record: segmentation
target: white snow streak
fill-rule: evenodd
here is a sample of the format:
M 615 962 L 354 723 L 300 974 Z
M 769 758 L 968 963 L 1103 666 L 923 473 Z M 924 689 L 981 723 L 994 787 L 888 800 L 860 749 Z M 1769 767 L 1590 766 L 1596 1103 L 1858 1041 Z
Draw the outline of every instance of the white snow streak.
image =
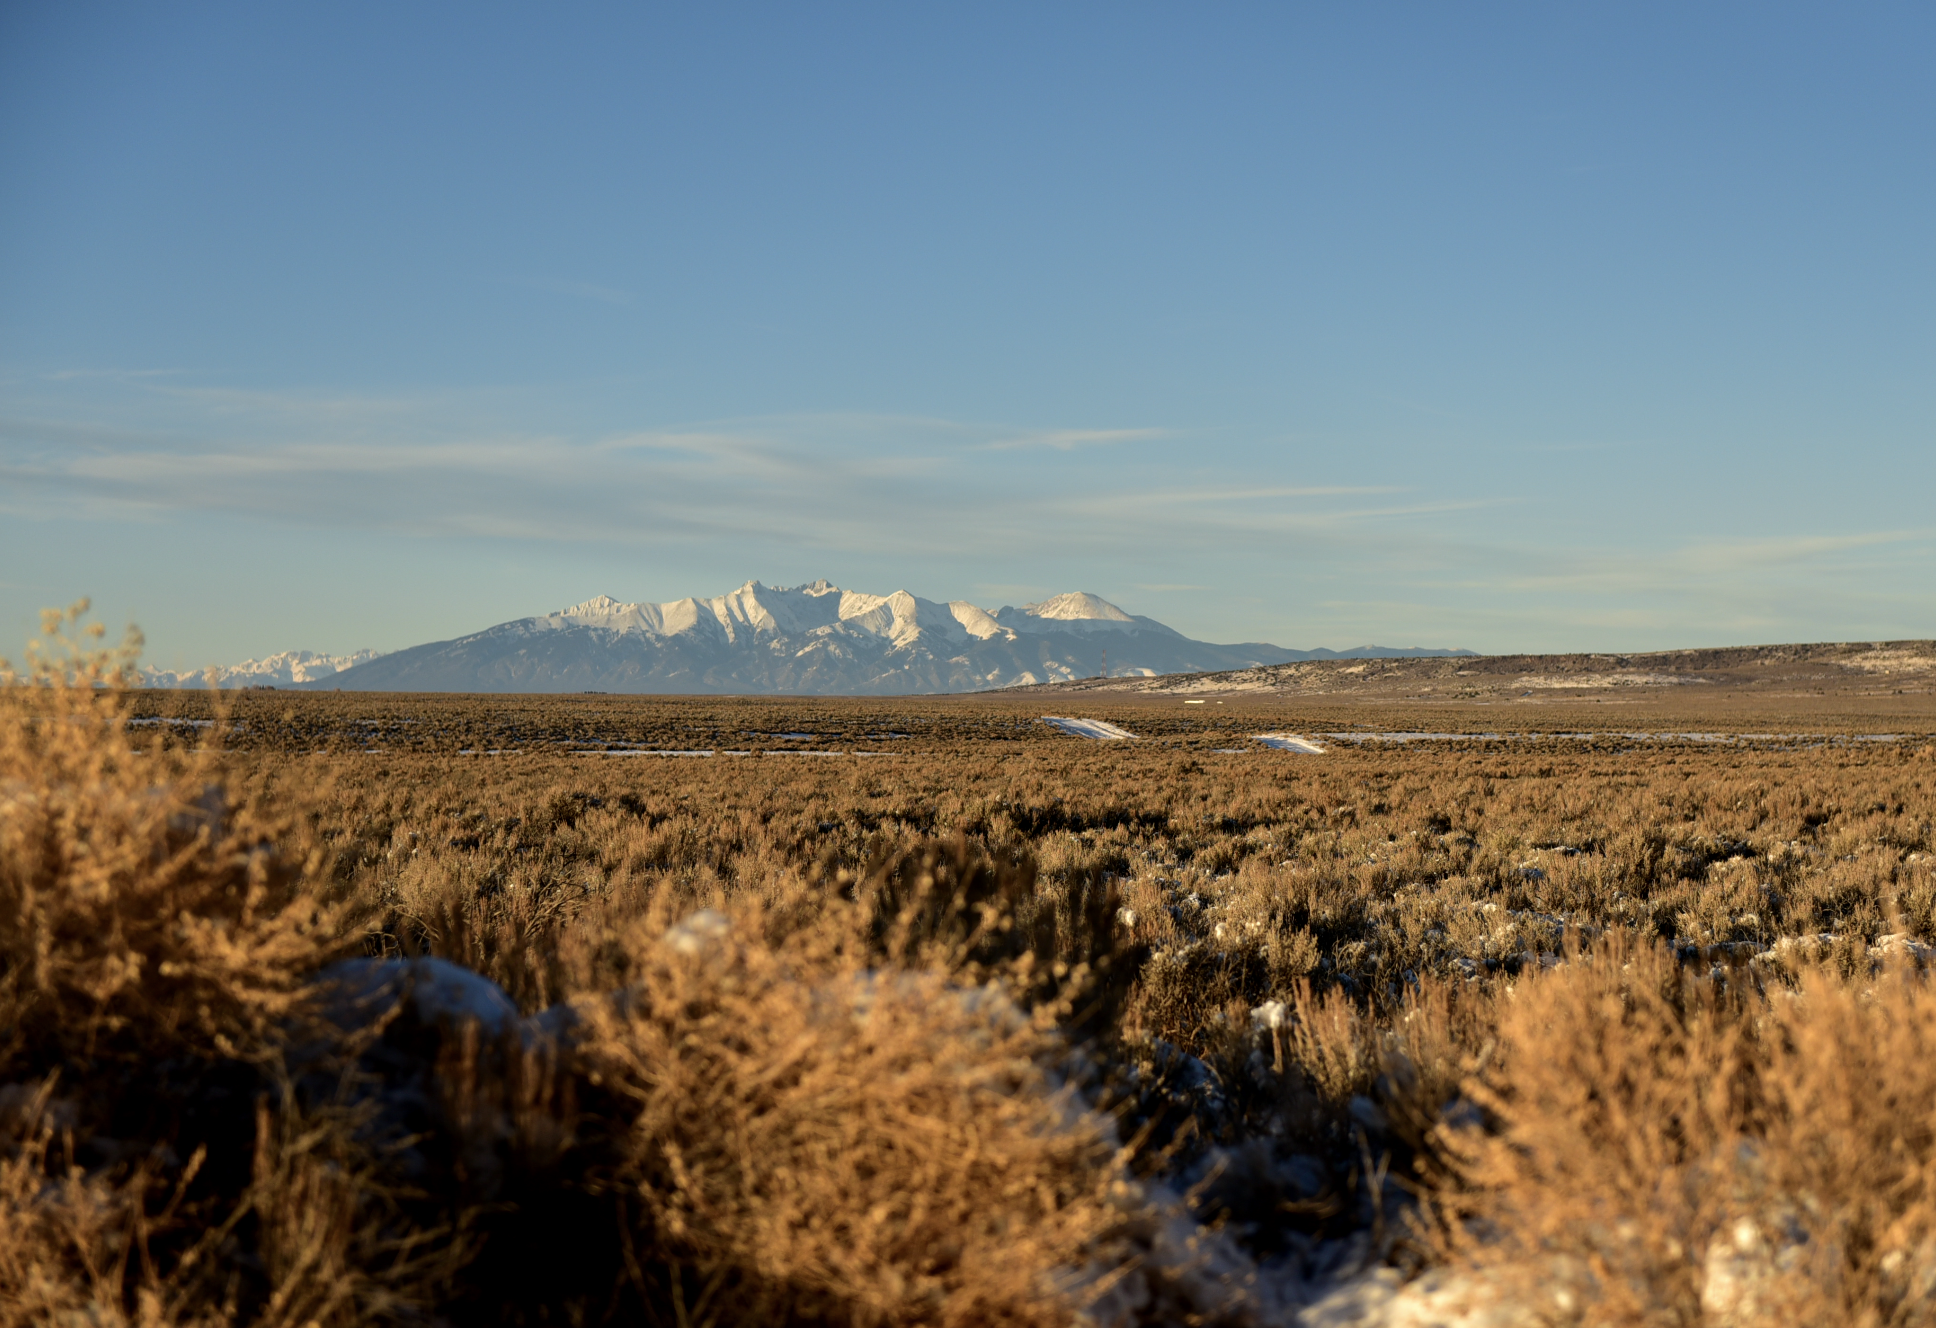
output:
M 1071 735 L 1090 739 L 1113 740 L 1135 739 L 1136 735 L 1114 724 L 1102 720 L 1066 717 L 1044 716 L 1043 721 Z
M 1284 733 L 1254 735 L 1255 740 L 1271 748 L 1305 754 L 1324 754 L 1325 748 L 1312 740 L 1300 735 Z

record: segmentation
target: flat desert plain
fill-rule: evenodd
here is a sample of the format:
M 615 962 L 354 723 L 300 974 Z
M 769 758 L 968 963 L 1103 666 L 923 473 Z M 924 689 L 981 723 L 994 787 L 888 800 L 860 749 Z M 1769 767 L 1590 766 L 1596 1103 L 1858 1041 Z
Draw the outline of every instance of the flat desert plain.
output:
M 1936 1125 L 1936 712 L 1929 642 L 1642 655 L 1359 661 L 913 699 L 139 692 L 9 696 L 5 868 L 4 1100 L 11 1115 L 0 1298 L 55 1313 L 155 1302 L 187 1317 L 294 1304 L 316 1322 L 390 1316 L 469 1321 L 1104 1323 L 1914 1322 L 1936 1310 Z

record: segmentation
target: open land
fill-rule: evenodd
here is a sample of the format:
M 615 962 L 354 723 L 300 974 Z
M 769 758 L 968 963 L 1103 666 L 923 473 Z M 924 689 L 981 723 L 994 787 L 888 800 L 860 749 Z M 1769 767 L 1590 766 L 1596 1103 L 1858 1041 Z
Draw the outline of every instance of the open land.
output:
M 12 723 L 6 903 L 42 940 L 9 944 L 2 1104 L 14 1115 L 0 1300 L 133 1318 L 147 1296 L 182 1321 L 333 1321 L 1061 1323 L 1913 1323 L 1936 1314 L 1936 920 L 1936 709 L 1929 643 L 1645 656 L 1323 662 L 1177 679 L 1099 680 L 977 696 L 879 700 L 148 692 L 127 695 L 127 725 L 50 756 L 47 716 Z M 227 885 L 156 909 L 145 944 L 125 903 L 48 904 L 113 834 Z M 292 1062 L 290 1026 L 321 994 L 336 1058 Z M 75 953 L 64 1023 L 25 979 Z M 181 994 L 206 969 L 212 989 L 257 991 L 255 1007 Z M 1135 738 L 1078 737 L 1045 715 L 1111 725 Z M 190 960 L 249 932 L 257 959 Z M 350 987 L 382 1006 L 381 1017 L 342 1014 Z M 473 989 L 420 957 L 447 960 L 495 985 Z M 141 1082 L 165 1112 L 112 1106 Z M 129 794 L 101 795 L 101 751 Z

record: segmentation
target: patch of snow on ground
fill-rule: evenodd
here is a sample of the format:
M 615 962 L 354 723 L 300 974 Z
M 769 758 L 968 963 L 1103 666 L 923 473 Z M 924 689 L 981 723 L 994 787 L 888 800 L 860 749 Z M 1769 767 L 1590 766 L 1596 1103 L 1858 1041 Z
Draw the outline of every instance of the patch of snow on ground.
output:
M 1043 721 L 1071 735 L 1090 739 L 1117 740 L 1133 739 L 1137 736 L 1116 725 L 1101 720 L 1065 717 L 1044 716 Z
M 1936 657 L 1904 649 L 1887 649 L 1877 648 L 1868 653 L 1837 661 L 1847 667 L 1870 673 L 1888 674 L 1926 672 L 1936 668 Z
M 1255 740 L 1270 748 L 1307 754 L 1324 754 L 1325 748 L 1311 739 L 1296 734 L 1280 733 L 1254 735 Z
M 1678 674 L 1625 672 L 1623 673 L 1535 675 L 1522 676 L 1512 685 L 1524 688 L 1553 689 L 1593 689 L 1676 686 L 1708 683 L 1707 679 Z
M 1323 735 L 1334 740 L 1358 743 L 1371 741 L 1386 742 L 1431 741 L 1491 741 L 1500 740 L 1508 736 L 1497 733 L 1403 732 L 1334 732 Z M 1592 737 L 1597 735 L 1534 735 L 1515 735 L 1533 737 Z

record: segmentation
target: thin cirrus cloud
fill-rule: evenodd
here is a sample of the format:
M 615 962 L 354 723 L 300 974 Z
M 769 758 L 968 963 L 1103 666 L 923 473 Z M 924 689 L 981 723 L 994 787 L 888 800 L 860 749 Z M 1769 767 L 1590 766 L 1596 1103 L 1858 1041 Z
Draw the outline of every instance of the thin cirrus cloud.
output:
M 1341 504 L 1330 500 L 1350 496 L 1403 493 L 1405 489 L 1383 486 L 1285 486 L 1247 490 L 1182 490 L 1166 488 L 1090 492 L 1061 498 L 1057 504 L 1066 514 L 1086 520 L 1102 530 L 1136 530 L 1146 536 L 1157 531 L 1182 540 L 1198 534 L 1227 540 L 1239 536 L 1301 535 L 1315 537 L 1356 538 L 1346 533 L 1369 522 L 1407 521 L 1502 506 L 1514 501 L 1508 498 L 1448 499 L 1372 504 Z
M 864 458 L 870 480 L 931 476 L 950 462 L 946 451 L 914 448 L 887 452 L 854 447 L 851 440 L 826 435 L 825 421 L 788 419 L 774 421 L 728 422 L 712 427 L 632 432 L 579 445 L 588 451 L 627 459 L 632 464 L 671 464 L 676 457 L 694 474 L 707 467 L 774 483 L 813 479 L 831 466 L 842 468 Z
M 1718 585 L 1741 586 L 1762 580 L 1775 594 L 1793 586 L 1797 577 L 1806 573 L 1829 574 L 1841 570 L 1852 556 L 1865 552 L 1883 555 L 1878 561 L 1893 563 L 1918 544 L 1936 542 L 1936 530 L 1925 529 L 1832 535 L 1689 541 L 1644 554 L 1628 550 L 1590 549 L 1555 553 L 1535 567 L 1518 566 L 1512 574 L 1489 579 L 1488 583 L 1520 590 L 1577 593 L 1643 593 L 1649 596 L 1681 597 L 1706 595 Z M 1502 562 L 1514 555 L 1500 549 L 1493 556 Z M 1859 587 L 1847 593 L 1864 594 Z
M 92 379 L 157 379 L 182 375 L 185 371 L 177 369 L 70 368 L 46 372 L 43 376 L 50 381 L 61 382 Z
M 1212 597 L 1315 577 L 1315 584 L 1379 585 L 1447 613 L 1510 601 L 1521 623 L 1627 624 L 1637 602 L 1654 606 L 1634 629 L 1779 637 L 1809 604 L 1916 603 L 1903 569 L 1928 559 L 1931 531 L 1800 532 L 1776 537 L 1619 542 L 1609 531 L 1568 530 L 1561 541 L 1526 533 L 1541 516 L 1531 494 L 1451 492 L 1433 483 L 1298 483 L 1296 455 L 1250 462 L 1250 484 L 1188 449 L 1140 449 L 1112 466 L 1044 464 L 1059 454 L 1187 435 L 1173 429 L 1039 429 L 912 415 L 833 412 L 724 419 L 567 435 L 525 424 L 555 417 L 542 393 L 514 391 L 377 396 L 269 391 L 131 373 L 0 381 L 0 510 L 43 517 L 66 511 L 148 528 L 214 514 L 311 530 L 489 541 L 569 550 L 646 551 L 740 576 L 827 559 L 888 580 L 981 568 L 1016 603 L 1069 587 L 1067 576 L 1109 595 L 1109 573 L 1144 595 Z M 1264 639 L 1267 624 L 1231 624 L 1225 636 Z
M 1936 528 L 1872 531 L 1838 535 L 1787 536 L 1706 542 L 1696 547 L 1690 561 L 1697 569 L 1718 571 L 1815 561 L 1824 556 L 1880 546 L 1930 541 L 1936 534 Z
M 980 444 L 982 451 L 1010 451 L 1034 448 L 1043 448 L 1066 452 L 1086 448 L 1160 439 L 1173 436 L 1175 431 L 1155 428 L 1134 428 L 1130 429 L 1067 429 L 1026 432 L 993 440 Z
M 1149 501 L 1163 504 L 1240 502 L 1290 498 L 1333 497 L 1405 492 L 1404 486 L 1264 486 L 1244 488 L 1190 489 L 1168 489 L 1149 495 Z
M 587 440 L 532 433 L 466 433 L 447 403 L 431 399 L 367 399 L 174 386 L 140 388 L 147 431 L 109 420 L 0 426 L 0 474 L 22 489 L 156 517 L 168 511 L 224 511 L 324 527 L 632 546 L 696 540 L 762 539 L 809 547 L 880 553 L 912 547 L 943 556 L 982 557 L 997 548 L 1056 557 L 1102 548 L 1133 549 L 1157 528 L 1201 546 L 1289 528 L 1312 530 L 1355 518 L 1349 510 L 1325 510 L 1325 499 L 1395 492 L 1387 486 L 1283 486 L 1183 490 L 1150 482 L 1064 488 L 1017 485 L 1007 469 L 973 460 L 993 429 L 968 423 L 920 417 L 845 415 L 772 417 L 623 433 Z M 1010 430 L 996 440 L 1156 437 L 1158 430 L 1043 431 L 1025 436 Z M 1317 512 L 1255 511 L 1264 505 L 1318 502 Z
M 1936 554 L 1936 529 L 1846 534 L 1676 541 L 1646 550 L 1588 545 L 1544 551 L 1534 560 L 1518 547 L 1447 542 L 1435 549 L 1413 551 L 1412 571 L 1390 577 L 1446 602 L 1508 604 L 1518 613 L 1540 613 L 1580 628 L 1655 633 L 1669 630 L 1683 643 L 1795 639 L 1807 614 L 1824 615 L 1824 621 L 1859 621 L 1864 614 L 1894 616 L 1927 600 L 1924 591 L 1904 574 Z

